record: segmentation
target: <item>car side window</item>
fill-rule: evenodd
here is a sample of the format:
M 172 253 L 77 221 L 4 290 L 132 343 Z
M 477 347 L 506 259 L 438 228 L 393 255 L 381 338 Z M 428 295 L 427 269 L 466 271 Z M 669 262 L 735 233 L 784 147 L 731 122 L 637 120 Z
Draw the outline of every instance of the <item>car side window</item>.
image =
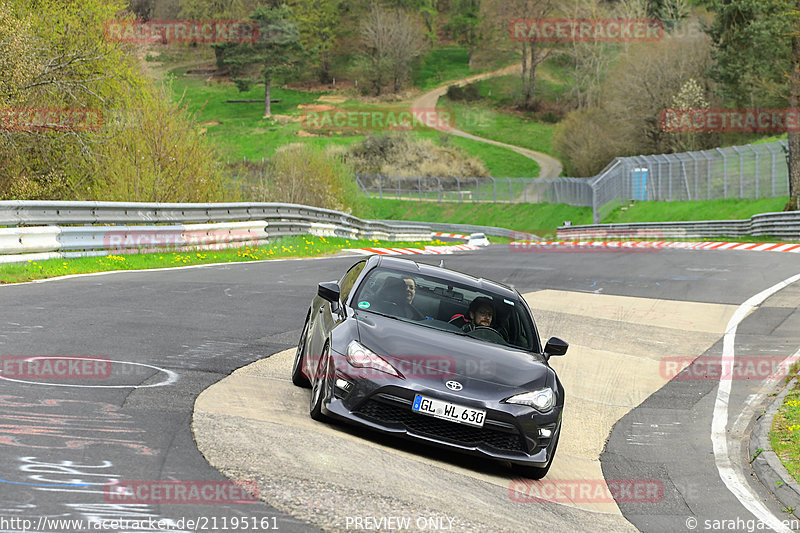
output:
M 366 261 L 361 261 L 350 268 L 339 283 L 340 287 L 340 297 L 342 302 L 346 302 L 349 295 L 354 285 L 356 280 L 363 270 L 366 264 Z

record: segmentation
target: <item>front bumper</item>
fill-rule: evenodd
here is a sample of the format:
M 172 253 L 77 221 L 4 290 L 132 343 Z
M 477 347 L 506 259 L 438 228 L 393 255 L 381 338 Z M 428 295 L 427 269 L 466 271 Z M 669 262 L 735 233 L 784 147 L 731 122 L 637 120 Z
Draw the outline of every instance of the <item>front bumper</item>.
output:
M 524 465 L 544 467 L 550 462 L 561 427 L 561 404 L 548 413 L 541 414 L 529 407 L 467 398 L 397 378 L 388 377 L 377 382 L 363 379 L 354 380 L 339 368 L 335 377 L 348 380 L 353 384 L 349 392 L 335 386 L 336 379 L 331 381 L 332 387 L 323 406 L 323 412 L 331 417 L 393 435 L 472 455 Z M 411 406 L 416 393 L 460 404 L 486 410 L 486 419 L 482 428 L 457 423 L 413 412 Z M 540 429 L 549 430 L 549 437 L 542 437 Z

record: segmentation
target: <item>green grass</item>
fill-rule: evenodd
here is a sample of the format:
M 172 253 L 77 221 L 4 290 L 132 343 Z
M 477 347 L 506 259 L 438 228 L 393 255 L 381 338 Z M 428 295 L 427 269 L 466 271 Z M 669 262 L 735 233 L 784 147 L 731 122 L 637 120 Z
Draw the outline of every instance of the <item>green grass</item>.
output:
M 461 103 L 444 98 L 440 100 L 442 106 L 453 110 L 456 114 L 455 123 L 456 127 L 471 134 L 505 143 L 522 147 L 548 154 L 553 154 L 552 137 L 555 130 L 555 124 L 540 122 L 533 119 L 531 114 L 511 114 L 496 111 L 487 106 Z
M 556 229 L 567 219 L 574 225 L 592 224 L 592 212 L 590 207 L 575 207 L 562 204 L 499 204 L 463 202 L 441 202 L 405 200 L 383 200 L 372 198 L 364 200 L 355 216 L 371 219 L 388 219 L 475 224 L 502 227 L 513 230 L 530 232 L 542 236 L 555 235 Z M 618 209 L 605 219 L 603 223 L 652 222 L 747 219 L 759 213 L 781 211 L 788 198 L 753 200 L 724 200 L 693 202 L 639 202 L 625 211 Z M 744 242 L 781 242 L 767 237 L 744 237 L 735 239 Z
M 800 386 L 796 386 L 786 396 L 782 405 L 774 418 L 770 434 L 770 442 L 773 450 L 796 481 L 800 482 Z M 792 368 L 787 379 L 797 376 L 800 366 L 797 362 Z
M 412 83 L 414 87 L 423 90 L 428 90 L 436 87 L 448 81 L 467 77 L 473 74 L 468 64 L 468 49 L 460 47 L 448 47 L 429 50 L 418 63 L 417 67 L 412 74 Z
M 234 160 L 245 158 L 256 161 L 270 157 L 279 146 L 295 142 L 301 142 L 320 147 L 335 145 L 347 146 L 363 139 L 363 135 L 330 135 L 311 137 L 303 137 L 296 135 L 301 129 L 301 122 L 282 123 L 277 120 L 263 119 L 263 103 L 225 103 L 229 99 L 255 99 L 263 97 L 263 86 L 258 86 L 245 93 L 239 93 L 234 85 L 217 83 L 207 84 L 202 79 L 181 75 L 185 68 L 176 69 L 176 76 L 172 84 L 174 98 L 182 98 L 187 107 L 206 131 L 206 136 L 219 149 L 223 159 Z M 538 175 L 539 169 L 538 164 L 510 150 L 467 139 L 449 136 L 451 144 L 483 160 L 491 175 L 500 176 L 521 177 Z M 281 99 L 280 103 L 273 104 L 273 114 L 300 117 L 303 111 L 296 106 L 315 103 L 321 93 L 316 93 L 274 88 L 272 94 L 274 99 Z M 439 144 L 441 135 L 433 130 L 410 133 L 422 137 L 429 137 Z M 336 104 L 336 108 L 371 107 L 355 101 Z M 377 105 L 383 109 L 391 106 Z
M 411 80 L 413 87 L 424 91 L 432 89 L 452 80 L 462 79 L 479 73 L 498 69 L 517 61 L 515 55 L 498 55 L 492 62 L 473 69 L 469 68 L 469 56 L 467 48 L 455 46 L 446 46 L 429 50 L 417 63 L 411 75 Z
M 591 207 L 574 207 L 562 204 L 482 204 L 467 202 L 425 202 L 398 200 L 365 199 L 355 215 L 366 219 L 388 219 L 471 224 L 501 227 L 541 235 L 554 234 L 556 228 L 562 224 L 564 220 L 571 220 L 573 224 L 590 224 L 592 217 Z
M 74 274 L 109 271 L 150 269 L 181 266 L 263 260 L 291 257 L 307 257 L 325 255 L 338 252 L 343 249 L 381 246 L 400 247 L 422 247 L 433 244 L 447 244 L 438 241 L 418 242 L 382 242 L 375 240 L 350 240 L 342 238 L 305 236 L 283 238 L 261 246 L 220 249 L 216 250 L 154 253 L 143 254 L 133 253 L 93 257 L 66 259 L 53 259 L 41 261 L 30 261 L 22 263 L 0 264 L 0 284 L 22 282 Z
M 638 202 L 624 211 L 620 208 L 615 209 L 610 215 L 603 219 L 603 223 L 654 222 L 720 220 L 728 220 L 747 219 L 756 214 L 781 211 L 787 202 L 789 197 L 780 197 L 755 200 L 732 199 L 691 202 Z
M 263 119 L 264 101 L 257 103 L 227 103 L 228 99 L 264 99 L 263 85 L 253 87 L 250 91 L 240 93 L 234 85 L 225 83 L 206 84 L 204 80 L 191 76 L 184 76 L 182 68 L 176 70 L 172 85 L 175 100 L 182 98 L 184 104 L 206 131 L 205 135 L 218 149 L 223 159 L 240 159 L 244 157 L 254 160 L 270 157 L 279 146 L 294 142 L 307 142 L 313 144 L 347 144 L 357 141 L 357 136 L 345 139 L 339 138 L 297 137 L 297 132 L 302 128 L 299 122 L 282 123 L 277 119 Z M 272 89 L 272 98 L 282 102 L 272 104 L 272 114 L 300 117 L 301 112 L 296 106 L 314 102 L 323 93 L 316 93 L 284 89 L 277 87 Z
M 518 106 L 522 100 L 522 83 L 520 74 L 513 74 L 488 79 L 476 82 L 482 99 L 481 104 L 494 108 L 508 108 Z M 540 66 L 537 70 L 537 77 L 535 87 L 535 98 L 540 101 L 554 102 L 562 100 L 566 97 L 568 89 L 566 83 L 556 78 L 560 74 L 554 69 Z

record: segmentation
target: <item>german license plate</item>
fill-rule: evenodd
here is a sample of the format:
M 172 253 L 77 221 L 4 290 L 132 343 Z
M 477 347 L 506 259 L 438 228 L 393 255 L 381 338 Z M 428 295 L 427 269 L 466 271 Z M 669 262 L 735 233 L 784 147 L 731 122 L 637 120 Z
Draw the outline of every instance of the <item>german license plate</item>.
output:
M 485 410 L 481 410 L 459 405 L 444 401 L 419 395 L 415 395 L 414 401 L 412 405 L 412 411 L 419 413 L 454 422 L 482 428 L 485 420 Z

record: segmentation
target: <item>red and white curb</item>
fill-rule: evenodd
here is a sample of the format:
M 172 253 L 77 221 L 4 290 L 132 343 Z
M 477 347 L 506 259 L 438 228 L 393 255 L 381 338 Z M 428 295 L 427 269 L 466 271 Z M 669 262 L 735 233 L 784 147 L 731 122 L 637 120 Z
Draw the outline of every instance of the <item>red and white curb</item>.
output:
M 448 254 L 459 251 L 475 250 L 481 248 L 473 245 L 461 244 L 460 245 L 442 246 L 427 246 L 424 248 L 371 248 L 349 249 L 343 251 L 353 252 L 365 255 L 413 255 Z
M 748 243 L 726 242 L 690 242 L 668 241 L 546 241 L 524 242 L 515 241 L 509 244 L 513 248 L 523 248 L 534 249 L 538 247 L 592 248 L 661 248 L 703 250 L 734 250 L 788 252 L 800 253 L 800 244 L 786 243 Z
M 468 235 L 459 234 L 447 233 L 442 233 L 438 232 L 431 235 L 434 237 L 445 237 L 459 239 L 466 240 L 470 239 Z

